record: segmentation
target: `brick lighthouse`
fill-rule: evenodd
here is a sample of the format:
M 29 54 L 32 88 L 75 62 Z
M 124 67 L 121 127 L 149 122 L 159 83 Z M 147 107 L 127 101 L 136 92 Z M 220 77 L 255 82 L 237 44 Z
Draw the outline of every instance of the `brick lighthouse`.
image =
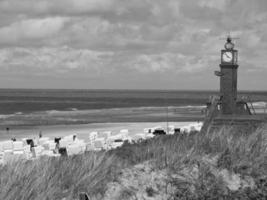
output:
M 234 45 L 230 37 L 228 37 L 225 45 L 225 49 L 221 50 L 221 62 L 220 67 L 221 71 L 218 74 L 220 78 L 220 84 L 221 106 L 221 113 L 224 114 L 234 114 L 238 111 L 236 110 L 237 96 L 237 77 L 238 63 L 237 65 L 238 57 L 238 51 L 234 49 Z
M 220 78 L 220 84 L 219 95 L 211 98 L 209 102 L 207 103 L 206 114 L 202 131 L 208 131 L 217 130 L 223 127 L 230 126 L 231 128 L 236 127 L 240 130 L 243 130 L 248 128 L 256 128 L 265 120 L 251 112 L 252 103 L 246 100 L 249 98 L 238 98 L 237 82 L 238 80 L 238 51 L 234 48 L 235 46 L 230 36 L 228 36 L 225 43 L 224 47 L 221 51 L 221 62 L 219 65 L 221 71 L 215 71 L 215 75 Z M 247 106 L 250 103 L 251 107 Z

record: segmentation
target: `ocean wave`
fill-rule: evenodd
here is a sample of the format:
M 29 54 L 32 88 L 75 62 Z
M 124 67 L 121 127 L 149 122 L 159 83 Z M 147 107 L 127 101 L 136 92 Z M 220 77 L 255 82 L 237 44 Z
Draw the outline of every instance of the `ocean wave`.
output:
M 14 115 L 22 115 L 24 113 L 22 112 L 15 112 Z
M 50 114 L 57 114 L 63 111 L 55 110 L 48 110 L 46 111 L 45 112 L 45 113 Z
M 83 109 L 83 110 L 75 108 L 71 108 L 67 110 L 49 110 L 42 112 L 34 112 L 39 114 L 43 114 L 42 113 L 53 115 L 54 114 L 72 114 L 70 113 L 77 114 L 81 113 L 79 114 L 92 113 L 99 112 L 104 110 L 111 111 L 119 111 L 117 112 L 124 110 L 151 110 L 166 109 L 168 108 L 169 110 L 176 109 L 198 109 L 200 110 L 207 107 L 204 105 L 189 105 L 185 106 L 172 106 L 160 107 L 156 106 L 154 107 L 150 106 L 142 107 L 133 107 L 115 108 L 111 108 L 93 109 Z
M 0 119 L 5 119 L 11 116 L 12 115 L 0 115 Z
M 179 106 L 173 108 L 187 109 L 201 109 L 206 108 L 206 105 L 189 105 L 185 106 Z
M 258 107 L 263 108 L 267 107 L 267 102 L 261 101 L 259 102 L 254 102 L 252 103 L 253 107 Z

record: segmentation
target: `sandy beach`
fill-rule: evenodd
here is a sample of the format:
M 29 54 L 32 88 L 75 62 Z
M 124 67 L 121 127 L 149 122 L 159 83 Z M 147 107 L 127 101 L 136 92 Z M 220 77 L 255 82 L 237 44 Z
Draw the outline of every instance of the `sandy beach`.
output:
M 52 138 L 57 137 L 68 136 L 66 135 L 76 134 L 78 138 L 83 139 L 86 141 L 88 140 L 88 136 L 90 132 L 95 131 L 101 132 L 106 131 L 110 131 L 114 134 L 118 133 L 122 129 L 128 129 L 131 135 L 139 133 L 143 133 L 144 128 L 150 128 L 158 126 L 162 126 L 164 128 L 168 127 L 166 122 L 139 122 L 137 123 L 93 123 L 89 124 L 69 125 L 62 125 L 42 126 L 38 126 L 32 127 L 25 129 L 18 129 L 12 130 L 7 131 L 2 129 L 0 132 L 0 141 L 7 140 L 14 136 L 17 140 L 24 138 L 37 138 L 40 132 L 41 132 L 44 137 L 48 137 Z M 195 122 L 169 122 L 168 125 L 174 125 L 175 127 L 179 127 L 187 125 Z

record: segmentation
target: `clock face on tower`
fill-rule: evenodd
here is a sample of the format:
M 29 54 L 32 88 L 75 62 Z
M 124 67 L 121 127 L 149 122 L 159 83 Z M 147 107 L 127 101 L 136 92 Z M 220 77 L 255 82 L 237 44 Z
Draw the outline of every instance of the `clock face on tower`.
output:
M 222 58 L 223 62 L 230 63 L 232 62 L 233 58 L 233 53 L 229 51 L 227 51 L 223 53 Z

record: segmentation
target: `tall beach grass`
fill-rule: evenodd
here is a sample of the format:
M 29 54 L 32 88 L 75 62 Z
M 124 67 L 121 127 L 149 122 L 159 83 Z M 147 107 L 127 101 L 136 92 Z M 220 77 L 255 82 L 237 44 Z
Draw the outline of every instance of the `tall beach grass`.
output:
M 77 199 L 79 192 L 87 192 L 92 199 L 103 199 L 109 183 L 117 180 L 120 176 L 123 169 L 130 168 L 137 164 L 143 163 L 148 161 L 152 163 L 155 170 L 167 170 L 170 175 L 167 184 L 171 184 L 174 189 L 171 199 L 265 199 L 267 196 L 267 126 L 264 126 L 250 134 L 240 131 L 237 133 L 226 128 L 224 128 L 217 132 L 209 133 L 191 133 L 187 135 L 173 135 L 161 136 L 148 140 L 132 144 L 125 144 L 120 148 L 105 152 L 86 152 L 86 154 L 67 157 L 55 158 L 50 158 L 44 157 L 38 160 L 32 161 L 23 161 L 15 163 L 11 163 L 0 167 L 0 199 L 7 200 L 52 200 L 63 199 L 68 200 Z M 254 183 L 254 187 L 243 187 L 237 190 L 233 191 L 226 187 L 222 181 L 221 176 L 217 175 L 221 170 L 226 170 L 231 173 L 238 174 L 242 177 L 248 177 L 252 179 Z M 174 175 L 179 175 L 186 170 L 190 169 L 193 167 L 197 167 L 197 176 L 182 181 Z

